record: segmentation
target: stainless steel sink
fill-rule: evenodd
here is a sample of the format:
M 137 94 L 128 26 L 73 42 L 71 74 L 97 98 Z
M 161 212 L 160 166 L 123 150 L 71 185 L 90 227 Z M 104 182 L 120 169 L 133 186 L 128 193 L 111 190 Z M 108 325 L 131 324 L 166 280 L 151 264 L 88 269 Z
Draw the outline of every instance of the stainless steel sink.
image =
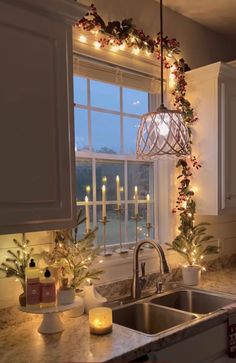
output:
M 161 332 L 169 329 L 184 323 L 191 321 L 197 317 L 197 316 L 191 313 L 174 310 L 169 308 L 158 306 L 147 302 L 145 303 L 135 303 L 131 305 L 125 306 L 121 308 L 117 308 L 113 310 L 113 322 L 131 329 L 150 335 L 154 335 Z
M 196 291 L 189 289 L 185 289 L 177 291 L 169 292 L 150 300 L 151 303 L 173 308 L 176 309 L 197 314 L 206 314 L 215 311 L 220 308 L 226 306 L 236 300 L 234 298 L 222 296 L 210 292 Z

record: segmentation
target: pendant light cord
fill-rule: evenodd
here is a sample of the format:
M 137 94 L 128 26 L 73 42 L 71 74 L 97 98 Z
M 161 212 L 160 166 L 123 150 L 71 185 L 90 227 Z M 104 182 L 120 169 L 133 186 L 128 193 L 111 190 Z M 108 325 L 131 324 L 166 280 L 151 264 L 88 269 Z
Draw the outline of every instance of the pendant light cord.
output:
M 159 106 L 164 107 L 163 87 L 163 9 L 162 0 L 158 0 L 160 1 L 160 50 L 161 68 L 161 105 Z

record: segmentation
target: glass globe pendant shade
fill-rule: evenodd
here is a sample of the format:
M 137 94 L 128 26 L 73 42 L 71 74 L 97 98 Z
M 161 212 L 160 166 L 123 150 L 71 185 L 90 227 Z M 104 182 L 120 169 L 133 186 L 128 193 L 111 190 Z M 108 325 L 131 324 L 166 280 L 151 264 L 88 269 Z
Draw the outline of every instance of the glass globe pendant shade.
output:
M 177 156 L 175 157 L 185 156 L 190 154 L 190 141 L 188 128 L 185 124 L 181 113 L 176 110 L 169 110 L 164 106 L 162 105 L 154 112 L 147 113 L 142 116 L 137 136 L 136 149 L 137 158 L 145 160 L 154 159 L 161 156 Z

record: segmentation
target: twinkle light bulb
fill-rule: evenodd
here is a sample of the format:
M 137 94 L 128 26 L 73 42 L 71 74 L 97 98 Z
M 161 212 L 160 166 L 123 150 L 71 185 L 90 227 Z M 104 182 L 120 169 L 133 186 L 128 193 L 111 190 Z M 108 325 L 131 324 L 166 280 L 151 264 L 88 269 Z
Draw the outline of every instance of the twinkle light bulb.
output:
M 99 42 L 97 41 L 96 41 L 92 44 L 94 44 L 94 46 L 96 49 L 100 49 L 101 46 Z
M 87 37 L 84 35 L 80 35 L 79 40 L 81 43 L 86 43 L 87 41 Z

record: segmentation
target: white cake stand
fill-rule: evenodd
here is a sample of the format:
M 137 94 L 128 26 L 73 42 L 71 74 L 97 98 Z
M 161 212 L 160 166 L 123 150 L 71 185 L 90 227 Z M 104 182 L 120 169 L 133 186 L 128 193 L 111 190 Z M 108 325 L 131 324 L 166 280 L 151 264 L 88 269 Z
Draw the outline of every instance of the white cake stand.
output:
M 19 307 L 19 310 L 26 313 L 37 314 L 43 314 L 43 318 L 41 323 L 38 329 L 38 332 L 42 334 L 53 334 L 61 332 L 64 330 L 63 324 L 60 318 L 59 313 L 75 308 L 79 306 L 79 303 L 80 302 L 76 301 L 71 304 L 65 305 L 58 305 L 54 307 L 45 308 L 41 308 L 31 309 L 27 307 Z

